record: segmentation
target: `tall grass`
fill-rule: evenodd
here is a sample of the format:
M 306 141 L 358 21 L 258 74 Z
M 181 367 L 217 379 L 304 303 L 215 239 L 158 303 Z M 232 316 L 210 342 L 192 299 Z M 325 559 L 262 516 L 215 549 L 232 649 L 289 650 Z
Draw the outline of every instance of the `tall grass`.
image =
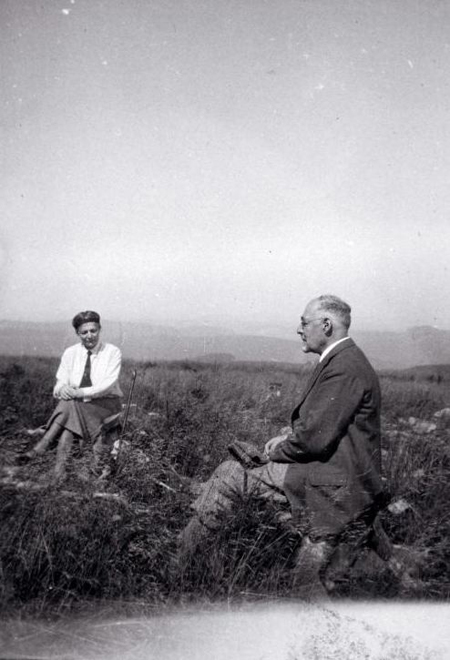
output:
M 4 479 L 0 491 L 0 609 L 26 608 L 42 612 L 73 606 L 88 599 L 142 599 L 151 604 L 191 598 L 252 597 L 290 595 L 291 565 L 299 538 L 273 506 L 263 505 L 250 494 L 236 498 L 232 513 L 225 514 L 218 531 L 203 540 L 190 569 L 180 572 L 176 563 L 177 537 L 189 519 L 193 482 L 204 480 L 228 454 L 227 445 L 234 439 L 250 441 L 259 446 L 286 425 L 308 372 L 289 365 L 240 364 L 212 365 L 182 362 L 154 364 L 126 362 L 121 383 L 127 391 L 133 368 L 138 370 L 133 408 L 119 465 L 103 491 L 88 476 L 90 453 L 72 457 L 68 480 L 63 489 L 52 487 L 50 475 L 54 456 L 51 452 L 18 472 L 14 478 L 24 481 L 22 489 Z M 395 543 L 405 544 L 428 558 L 423 568 L 424 596 L 449 597 L 449 492 L 450 460 L 447 428 L 422 435 L 407 423 L 410 416 L 430 418 L 434 412 L 448 404 L 445 384 L 403 381 L 391 376 L 381 378 L 384 397 L 383 440 L 385 473 L 394 498 L 405 502 L 402 514 L 384 513 L 384 523 Z M 3 358 L 0 363 L 0 387 L 2 398 L 0 449 L 3 464 L 12 466 L 15 453 L 30 444 L 20 432 L 21 427 L 42 425 L 52 409 L 51 392 L 56 364 L 54 360 Z M 396 592 L 386 568 L 376 564 L 371 574 L 367 565 L 349 581 L 346 593 L 388 595 Z
M 444 408 L 450 406 L 450 382 L 439 383 L 425 380 L 417 381 L 410 378 L 403 378 L 395 373 L 389 376 L 382 375 L 380 380 L 382 385 L 383 401 L 383 414 L 389 420 L 396 421 L 401 418 L 416 417 L 429 420 L 435 412 Z

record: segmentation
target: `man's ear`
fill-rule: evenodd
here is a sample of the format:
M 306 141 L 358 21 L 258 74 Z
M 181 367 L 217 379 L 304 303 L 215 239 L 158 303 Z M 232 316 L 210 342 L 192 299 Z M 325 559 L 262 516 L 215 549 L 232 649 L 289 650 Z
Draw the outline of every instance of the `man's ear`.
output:
M 332 319 L 325 317 L 323 320 L 323 328 L 325 333 L 327 337 L 331 336 L 333 329 Z

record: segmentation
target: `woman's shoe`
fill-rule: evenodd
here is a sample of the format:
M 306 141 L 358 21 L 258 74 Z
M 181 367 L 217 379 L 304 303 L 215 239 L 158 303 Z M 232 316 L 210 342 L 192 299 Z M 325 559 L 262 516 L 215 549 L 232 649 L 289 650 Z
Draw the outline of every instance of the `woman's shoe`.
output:
M 45 426 L 40 426 L 40 427 L 33 429 L 27 429 L 23 432 L 29 437 L 35 438 L 37 437 L 41 437 L 45 434 L 46 428 Z
M 19 454 L 16 459 L 16 463 L 19 465 L 25 465 L 32 461 L 36 455 L 36 453 L 33 449 L 29 451 L 24 453 Z

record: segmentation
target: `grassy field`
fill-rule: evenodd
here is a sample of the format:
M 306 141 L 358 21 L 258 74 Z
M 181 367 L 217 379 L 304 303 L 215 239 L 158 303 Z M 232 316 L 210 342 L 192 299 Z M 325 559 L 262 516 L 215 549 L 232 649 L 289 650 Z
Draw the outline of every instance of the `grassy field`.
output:
M 117 471 L 102 488 L 89 476 L 90 448 L 71 458 L 67 482 L 61 488 L 52 484 L 53 451 L 20 469 L 13 467 L 16 454 L 32 445 L 22 429 L 44 424 L 54 405 L 51 395 L 57 360 L 33 358 L 0 358 L 0 450 L 2 469 L 0 491 L 0 611 L 61 612 L 91 601 L 118 599 L 144 602 L 151 607 L 188 600 L 232 598 L 269 598 L 290 595 L 292 558 L 300 539 L 272 506 L 265 506 L 250 496 L 236 500 L 233 514 L 225 517 L 220 530 L 205 541 L 189 571 L 180 575 L 174 563 L 178 534 L 189 519 L 193 480 L 205 480 L 228 454 L 227 445 L 235 439 L 253 442 L 260 447 L 287 423 L 308 371 L 306 367 L 269 364 L 125 363 L 122 382 L 126 393 L 134 368 L 137 372 L 134 402 Z M 416 559 L 420 588 L 413 594 L 403 593 L 384 564 L 368 551 L 363 552 L 348 582 L 341 586 L 341 595 L 357 597 L 414 597 L 446 599 L 450 596 L 450 496 L 450 432 L 445 415 L 435 419 L 434 413 L 450 405 L 450 383 L 445 375 L 438 378 L 421 371 L 404 374 L 381 373 L 383 396 L 383 465 L 395 505 L 383 513 L 383 523 L 395 543 L 407 547 Z

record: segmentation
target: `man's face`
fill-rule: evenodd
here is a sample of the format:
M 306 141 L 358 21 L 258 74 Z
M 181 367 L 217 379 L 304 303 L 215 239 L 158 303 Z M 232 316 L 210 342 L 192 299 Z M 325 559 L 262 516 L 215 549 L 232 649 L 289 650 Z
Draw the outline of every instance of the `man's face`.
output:
M 302 340 L 302 352 L 307 353 L 312 352 L 321 354 L 326 345 L 326 337 L 323 326 L 323 313 L 321 314 L 319 302 L 311 301 L 306 307 L 301 319 L 297 332 Z
M 92 350 L 97 344 L 99 340 L 100 334 L 100 327 L 97 323 L 93 322 L 89 322 L 81 324 L 78 329 L 77 333 L 84 347 L 88 350 Z

